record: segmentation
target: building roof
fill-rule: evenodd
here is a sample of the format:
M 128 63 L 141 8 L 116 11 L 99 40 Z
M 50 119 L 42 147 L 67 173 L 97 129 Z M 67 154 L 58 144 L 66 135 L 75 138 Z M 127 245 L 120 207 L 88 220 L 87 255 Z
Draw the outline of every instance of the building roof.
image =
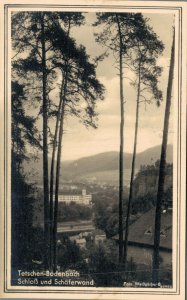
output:
M 80 238 L 75 241 L 79 244 L 81 243 L 85 244 L 86 243 L 86 239 L 84 238 Z
M 154 244 L 154 231 L 155 213 L 155 209 L 152 209 L 147 212 L 139 217 L 134 223 L 129 226 L 129 243 L 132 244 L 140 244 L 149 246 L 153 246 Z M 162 213 L 161 218 L 161 222 L 160 247 L 170 250 L 172 249 L 172 211 L 167 211 L 166 213 Z M 114 237 L 114 239 L 118 239 L 118 235 Z
M 64 196 L 66 195 L 75 196 L 73 195 L 78 196 L 76 195 L 82 196 L 82 190 L 61 190 L 59 193 L 59 195 L 64 195 Z
M 98 229 L 97 228 L 91 233 L 96 236 L 99 235 L 105 235 L 106 237 L 106 234 L 104 230 Z

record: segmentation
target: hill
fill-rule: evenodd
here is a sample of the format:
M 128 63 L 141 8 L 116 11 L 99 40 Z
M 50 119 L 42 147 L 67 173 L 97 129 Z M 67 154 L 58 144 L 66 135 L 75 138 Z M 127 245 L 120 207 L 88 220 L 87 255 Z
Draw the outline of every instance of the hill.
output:
M 114 184 L 114 185 L 118 184 L 118 175 L 119 157 L 118 152 L 113 151 L 111 152 L 107 152 L 101 153 L 91 156 L 86 157 L 73 161 L 68 161 L 62 162 L 61 167 L 61 182 L 65 180 L 67 181 L 70 180 L 74 182 L 76 181 L 101 183 Z M 138 171 L 141 165 L 150 165 L 155 163 L 155 161 L 159 159 L 160 155 L 160 146 L 156 146 L 148 149 L 142 152 L 137 154 L 136 163 L 136 172 Z M 42 155 L 36 161 L 32 160 L 24 164 L 24 168 L 30 179 L 38 177 L 38 181 L 42 181 Z M 131 166 L 132 158 L 132 154 L 128 153 L 124 154 L 125 183 L 127 186 L 129 181 Z M 172 145 L 168 145 L 167 154 L 167 163 L 172 162 L 172 155 L 173 149 Z
M 86 181 L 105 182 L 110 184 L 114 183 L 114 184 L 118 183 L 119 156 L 117 152 L 106 152 L 91 156 L 82 158 L 65 165 L 62 165 L 63 170 L 62 177 L 65 180 L 71 180 L 69 179 L 77 180 L 81 179 L 82 181 Z M 160 157 L 160 146 L 156 146 L 148 149 L 142 152 L 137 154 L 136 161 L 136 172 L 138 171 L 141 165 L 150 165 L 155 163 Z M 131 165 L 132 161 L 132 154 L 128 153 L 124 154 L 125 183 L 128 184 L 130 176 Z M 170 144 L 167 151 L 167 162 L 172 162 L 172 156 L 173 148 Z

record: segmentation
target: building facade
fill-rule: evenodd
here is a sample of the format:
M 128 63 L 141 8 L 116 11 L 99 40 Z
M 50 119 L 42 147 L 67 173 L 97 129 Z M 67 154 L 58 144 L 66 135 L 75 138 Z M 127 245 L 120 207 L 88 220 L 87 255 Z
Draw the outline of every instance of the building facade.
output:
M 59 194 L 58 197 L 59 202 L 63 202 L 67 204 L 71 204 L 69 203 L 74 202 L 77 204 L 81 205 L 92 206 L 92 195 L 86 193 L 86 189 L 81 190 L 83 191 L 74 190 L 64 191 Z

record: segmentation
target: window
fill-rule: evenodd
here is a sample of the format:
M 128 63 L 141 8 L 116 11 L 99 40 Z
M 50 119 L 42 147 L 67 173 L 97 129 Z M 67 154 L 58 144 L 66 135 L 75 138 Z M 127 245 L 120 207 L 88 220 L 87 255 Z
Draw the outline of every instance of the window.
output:
M 144 234 L 148 235 L 152 235 L 152 228 L 151 227 L 147 229 Z
M 163 237 L 167 237 L 165 230 L 161 230 L 160 232 L 160 236 Z

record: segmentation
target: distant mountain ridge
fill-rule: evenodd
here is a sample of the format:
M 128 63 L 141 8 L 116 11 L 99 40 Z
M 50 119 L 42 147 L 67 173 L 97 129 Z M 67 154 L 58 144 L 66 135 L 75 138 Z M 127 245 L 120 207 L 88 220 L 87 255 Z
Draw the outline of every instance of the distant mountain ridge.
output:
M 109 152 L 106 152 L 86 157 L 81 158 L 74 161 L 66 161 L 61 163 L 61 180 L 84 181 L 104 182 L 112 184 L 111 182 L 118 183 L 118 177 L 119 155 L 117 151 L 113 151 Z M 136 172 L 140 167 L 141 165 L 145 165 L 154 164 L 156 160 L 160 159 L 160 154 L 161 146 L 155 146 L 137 154 L 136 159 Z M 42 155 L 38 160 L 34 161 L 32 160 L 24 164 L 24 168 L 27 174 L 29 172 L 31 177 L 33 172 L 37 173 L 37 178 L 42 180 Z M 132 157 L 132 153 L 124 153 L 124 161 L 125 179 L 126 183 L 129 180 L 131 167 Z M 168 144 L 167 151 L 167 162 L 171 163 L 173 159 L 173 146 Z
M 109 152 L 102 153 L 87 157 L 82 158 L 66 164 L 66 166 L 62 164 L 62 178 L 68 180 L 70 179 L 77 180 L 81 179 L 83 181 L 85 180 L 98 182 L 104 182 L 112 184 L 111 182 L 118 183 L 119 156 L 118 152 L 113 151 Z M 145 165 L 154 164 L 160 157 L 160 152 L 161 146 L 155 146 L 137 154 L 136 159 L 136 171 L 139 170 L 141 165 Z M 128 183 L 130 177 L 130 173 L 132 160 L 132 154 L 128 153 L 124 153 L 124 179 L 125 183 Z M 167 152 L 167 162 L 172 163 L 172 157 L 173 149 L 172 145 L 168 145 Z

